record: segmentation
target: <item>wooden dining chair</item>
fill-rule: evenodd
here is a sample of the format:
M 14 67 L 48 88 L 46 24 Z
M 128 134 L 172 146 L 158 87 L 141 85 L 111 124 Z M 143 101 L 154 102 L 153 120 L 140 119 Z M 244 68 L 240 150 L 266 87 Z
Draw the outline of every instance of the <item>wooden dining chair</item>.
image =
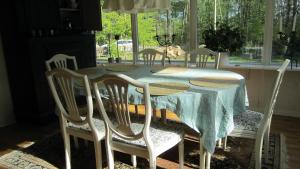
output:
M 76 58 L 75 56 L 71 56 L 64 54 L 55 54 L 53 57 L 48 60 L 45 61 L 46 67 L 48 72 L 55 68 L 67 68 L 73 70 L 78 70 L 78 66 L 77 63 Z M 78 148 L 79 146 L 78 140 L 75 136 L 74 139 L 75 147 Z M 54 112 L 58 113 L 57 110 Z M 84 143 L 87 145 L 87 142 Z
M 219 53 L 203 47 L 204 48 L 198 48 L 190 52 L 190 57 L 194 55 L 196 56 L 196 67 L 203 68 L 207 68 L 207 63 L 209 58 L 214 58 L 214 67 L 215 69 L 219 69 L 220 55 Z
M 94 144 L 96 160 L 96 169 L 102 169 L 101 141 L 105 136 L 105 126 L 103 121 L 98 118 L 93 118 L 94 111 L 92 97 L 91 93 L 90 86 L 87 75 L 78 74 L 68 69 L 55 69 L 46 72 L 47 79 L 53 96 L 56 104 L 59 109 L 59 115 L 61 131 L 63 136 L 65 151 L 66 168 L 69 169 L 71 168 L 71 155 L 70 140 L 70 136 L 74 136 L 86 140 L 91 140 Z M 80 81 L 83 85 L 83 90 L 85 93 L 87 109 L 81 109 L 78 105 L 75 98 L 74 90 L 75 82 Z
M 139 52 L 139 55 L 141 55 L 143 59 L 144 63 L 144 65 L 150 66 L 151 67 L 155 65 L 155 61 L 158 55 L 159 56 L 161 57 L 161 62 L 162 66 L 165 66 L 165 53 L 159 51 L 155 49 L 149 48 L 146 49 L 144 49 Z M 138 109 L 138 105 L 135 105 L 135 113 L 138 115 L 139 114 Z M 157 110 L 153 110 L 155 116 L 155 120 L 156 118 Z M 164 110 L 161 111 L 164 112 L 166 111 Z M 163 114 L 165 113 L 161 113 Z
M 155 49 L 147 48 L 148 49 L 144 49 L 139 52 L 139 55 L 141 55 L 143 59 L 144 63 L 144 65 L 150 66 L 154 66 L 156 57 L 159 56 L 161 56 L 161 63 L 163 67 L 165 64 L 165 54 Z
M 179 152 L 179 165 L 182 169 L 184 165 L 184 156 L 183 152 L 184 146 L 184 133 L 182 129 L 176 126 L 169 126 L 158 123 L 151 123 L 152 110 L 151 106 L 150 97 L 149 85 L 145 83 L 135 80 L 125 75 L 116 73 L 114 74 L 107 74 L 101 77 L 91 80 L 96 96 L 99 109 L 104 119 L 106 128 L 106 140 L 108 163 L 109 169 L 112 169 L 114 165 L 113 151 L 119 151 L 125 153 L 135 155 L 132 157 L 133 165 L 136 168 L 136 156 L 147 158 L 149 161 L 151 169 L 156 169 L 156 158 L 160 155 L 178 144 Z M 128 98 L 129 100 L 128 92 L 130 87 L 144 89 L 142 94 L 145 111 L 145 115 L 143 121 L 141 119 L 134 121 L 129 112 L 128 107 Z M 102 83 L 105 85 L 111 105 L 113 108 L 113 113 L 107 113 L 103 105 L 98 88 L 98 83 Z
M 261 169 L 262 146 L 264 146 L 264 151 L 265 159 L 268 159 L 269 143 L 269 139 L 270 127 L 274 108 L 279 91 L 286 69 L 290 62 L 287 58 L 282 65 L 277 70 L 277 75 L 274 81 L 272 91 L 267 99 L 267 103 L 263 113 L 248 110 L 245 112 L 234 116 L 234 123 L 235 127 L 233 131 L 228 136 L 237 137 L 255 139 L 255 169 Z M 226 147 L 226 142 L 225 145 Z
M 76 58 L 75 56 L 71 56 L 64 54 L 55 54 L 54 56 L 45 62 L 48 71 L 52 70 L 54 68 L 66 68 L 74 70 L 78 70 L 78 66 L 77 63 Z M 70 64 L 71 63 L 73 64 Z

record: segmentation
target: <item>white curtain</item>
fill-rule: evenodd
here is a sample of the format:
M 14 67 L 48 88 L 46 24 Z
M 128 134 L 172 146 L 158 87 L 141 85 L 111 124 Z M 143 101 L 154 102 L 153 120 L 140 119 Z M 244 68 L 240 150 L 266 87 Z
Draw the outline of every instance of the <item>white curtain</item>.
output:
M 154 11 L 165 10 L 170 9 L 170 0 L 104 0 L 103 11 L 109 12 L 112 11 L 121 12 L 132 13 L 147 12 Z

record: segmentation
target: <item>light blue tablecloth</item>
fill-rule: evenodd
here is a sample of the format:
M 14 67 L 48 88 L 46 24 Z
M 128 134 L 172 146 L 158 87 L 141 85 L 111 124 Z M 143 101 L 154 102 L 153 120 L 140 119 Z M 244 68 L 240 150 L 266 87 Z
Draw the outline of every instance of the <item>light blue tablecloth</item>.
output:
M 208 69 L 190 69 L 176 73 L 168 74 L 152 73 L 151 68 L 142 66 L 132 71 L 124 72 L 123 73 L 133 78 L 147 83 L 160 82 L 179 82 L 184 83 L 190 86 L 189 90 L 180 93 L 164 96 L 152 96 L 151 99 L 152 108 L 157 109 L 167 109 L 177 114 L 181 121 L 199 133 L 204 142 L 204 146 L 210 153 L 214 152 L 217 140 L 224 137 L 230 133 L 234 128 L 233 115 L 245 111 L 245 81 L 243 77 L 236 73 L 228 71 Z M 201 78 L 202 77 L 226 77 L 238 79 L 238 83 L 229 87 L 221 88 L 210 88 L 197 86 L 190 84 L 189 80 Z M 142 104 L 143 102 L 142 93 L 137 92 L 135 88 L 129 88 L 129 102 L 133 104 Z M 90 75 L 91 78 L 101 75 L 109 71 L 99 68 L 98 74 Z

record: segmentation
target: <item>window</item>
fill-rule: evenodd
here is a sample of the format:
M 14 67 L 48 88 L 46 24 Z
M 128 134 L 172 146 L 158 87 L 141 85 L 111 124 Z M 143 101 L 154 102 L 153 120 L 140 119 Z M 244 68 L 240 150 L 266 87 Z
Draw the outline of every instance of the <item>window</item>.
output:
M 187 7 L 188 3 L 183 0 L 180 1 L 176 0 L 171 0 L 171 11 L 165 11 L 145 13 L 140 13 L 138 16 L 139 41 L 140 49 L 150 48 L 154 48 L 162 52 L 165 52 L 167 48 L 167 54 L 171 61 L 172 62 L 181 61 L 185 61 L 185 56 L 183 50 L 187 50 L 187 31 L 184 31 L 188 29 L 187 19 L 188 16 L 187 13 L 188 12 Z M 159 40 L 155 37 L 159 35 Z
M 220 25 L 225 24 L 233 28 L 239 28 L 242 32 L 244 42 L 242 46 L 239 50 L 230 53 L 230 59 L 229 57 L 231 63 L 257 63 L 261 62 L 262 55 L 263 41 L 264 26 L 265 10 L 265 1 L 257 0 L 220 0 L 212 1 L 202 0 L 198 0 L 198 39 L 199 45 L 205 44 L 203 36 L 204 31 L 216 25 L 216 29 L 219 29 Z M 216 21 L 215 18 L 215 14 L 216 16 Z
M 289 58 L 293 55 L 293 58 L 298 60 L 300 56 L 300 50 L 298 46 L 300 45 L 299 35 L 300 35 L 298 30 L 300 30 L 299 21 L 297 22 L 299 14 L 297 16 L 296 13 L 300 11 L 299 10 L 300 0 L 275 0 L 274 18 L 273 29 L 273 39 L 272 58 L 271 58 L 273 63 L 275 63 L 282 62 L 285 58 Z M 291 36 L 292 34 L 293 28 L 294 26 L 295 36 L 295 47 L 292 46 L 292 40 Z
M 103 12 L 102 16 L 103 22 L 103 31 L 99 32 L 96 33 L 96 40 L 97 44 L 96 47 L 97 59 L 101 62 L 107 62 L 108 58 L 111 56 L 115 58 L 119 55 L 123 61 L 132 61 L 133 59 L 132 47 L 131 34 L 131 25 L 130 14 L 122 13 L 111 12 L 107 13 Z M 117 40 L 116 35 L 119 35 L 119 39 L 117 44 Z

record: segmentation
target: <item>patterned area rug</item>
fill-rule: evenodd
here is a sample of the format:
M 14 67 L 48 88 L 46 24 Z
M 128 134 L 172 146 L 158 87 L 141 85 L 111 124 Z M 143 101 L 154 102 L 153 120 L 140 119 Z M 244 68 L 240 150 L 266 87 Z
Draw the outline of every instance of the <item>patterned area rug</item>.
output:
M 59 133 L 48 138 L 36 143 L 28 148 L 21 150 L 16 150 L 4 155 L 0 159 L 0 168 L 25 169 L 42 169 L 65 168 L 65 162 L 63 146 L 63 141 Z M 233 169 L 252 168 L 254 164 L 254 158 L 252 150 L 254 142 L 248 139 L 228 138 L 228 148 L 226 151 L 217 148 L 212 158 L 211 165 L 211 169 L 228 168 Z M 262 164 L 264 169 L 284 169 L 286 161 L 282 158 L 286 156 L 284 135 L 278 134 L 272 134 L 270 137 L 270 157 L 267 163 Z M 87 146 L 82 143 L 79 149 L 72 148 L 72 168 L 79 169 L 85 168 L 86 169 L 90 169 L 95 168 L 95 163 L 94 152 L 92 142 Z M 188 168 L 199 168 L 199 143 L 194 140 L 187 139 L 185 142 L 185 166 Z M 158 158 L 157 163 L 158 169 L 165 168 L 178 168 L 178 156 L 177 147 L 167 152 Z M 134 168 L 128 164 L 130 164 L 130 156 L 115 152 L 115 168 L 120 169 L 129 169 Z M 138 158 L 138 168 L 148 168 L 148 164 L 147 160 Z M 106 168 L 107 166 L 104 143 L 102 144 L 103 156 L 103 164 Z

